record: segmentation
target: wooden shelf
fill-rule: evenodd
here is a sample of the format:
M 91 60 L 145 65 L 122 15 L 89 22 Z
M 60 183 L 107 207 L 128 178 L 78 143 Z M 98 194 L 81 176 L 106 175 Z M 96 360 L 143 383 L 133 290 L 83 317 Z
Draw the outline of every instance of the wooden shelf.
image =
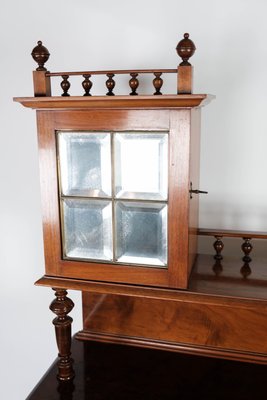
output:
M 57 371 L 56 365 L 53 364 L 26 400 L 109 400 L 113 399 L 142 400 L 175 400 L 179 398 L 188 400 L 199 398 L 222 400 L 229 399 L 241 400 L 261 399 L 265 397 L 266 391 L 265 383 L 266 371 L 266 366 L 249 364 L 180 354 L 156 350 L 141 349 L 125 346 L 87 342 L 83 343 L 74 339 L 72 347 L 76 376 L 72 382 L 59 382 L 56 377 Z
M 241 257 L 229 257 L 225 256 L 224 259 L 216 263 L 212 255 L 202 255 L 204 254 L 198 256 L 191 275 L 189 287 L 190 291 L 201 294 L 205 294 L 253 300 L 261 299 L 267 301 L 267 263 L 265 259 L 255 257 L 250 264 L 251 273 L 246 277 L 243 276 L 241 270 L 244 264 Z
M 243 277 L 240 271 L 243 265 L 243 263 L 240 257 L 225 257 L 221 262 L 222 271 L 216 275 L 214 269 L 215 261 L 212 255 L 204 255 L 202 254 L 197 257 L 190 279 L 189 290 L 177 290 L 157 288 L 150 288 L 134 285 L 116 284 L 78 279 L 60 278 L 46 275 L 37 281 L 36 285 L 52 287 L 66 288 L 76 290 L 92 291 L 96 293 L 120 294 L 138 297 L 159 298 L 177 300 L 185 300 L 191 297 L 196 301 L 198 296 L 203 298 L 203 294 L 207 301 L 209 297 L 214 299 L 219 296 L 233 298 L 251 301 L 252 300 L 265 300 L 263 304 L 266 308 L 267 300 L 267 277 L 266 260 L 256 258 L 250 263 L 251 273 L 247 278 Z

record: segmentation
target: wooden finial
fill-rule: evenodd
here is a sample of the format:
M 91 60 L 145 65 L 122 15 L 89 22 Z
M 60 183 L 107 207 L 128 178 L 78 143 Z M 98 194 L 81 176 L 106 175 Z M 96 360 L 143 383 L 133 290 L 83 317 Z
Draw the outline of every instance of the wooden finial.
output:
M 179 56 L 181 57 L 183 61 L 178 65 L 183 66 L 189 66 L 191 65 L 188 61 L 190 57 L 192 57 L 195 52 L 196 48 L 194 42 L 190 39 L 189 38 L 189 34 L 187 33 L 184 34 L 184 39 L 181 40 L 177 45 L 176 49 Z
M 44 67 L 44 65 L 47 61 L 49 58 L 50 54 L 47 48 L 42 45 L 42 41 L 38 41 L 37 44 L 37 46 L 33 49 L 31 54 L 33 58 L 37 63 L 38 64 L 38 68 L 36 68 L 36 71 L 44 71 L 48 70 Z

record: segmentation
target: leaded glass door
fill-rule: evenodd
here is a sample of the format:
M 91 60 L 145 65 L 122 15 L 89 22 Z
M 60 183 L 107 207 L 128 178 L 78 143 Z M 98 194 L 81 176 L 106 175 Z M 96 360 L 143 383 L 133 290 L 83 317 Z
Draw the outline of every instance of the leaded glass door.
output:
M 57 138 L 62 237 L 62 251 L 64 259 L 99 261 L 105 261 L 114 264 L 120 263 L 134 265 L 154 266 L 167 268 L 168 262 L 168 232 L 168 132 L 141 131 L 125 132 L 105 132 L 57 131 Z

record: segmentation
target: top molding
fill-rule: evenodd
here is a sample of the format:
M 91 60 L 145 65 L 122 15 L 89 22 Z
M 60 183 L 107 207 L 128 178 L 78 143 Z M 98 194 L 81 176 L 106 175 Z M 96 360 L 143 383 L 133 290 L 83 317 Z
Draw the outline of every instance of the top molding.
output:
M 204 94 L 197 94 L 193 95 L 168 95 L 156 96 L 150 95 L 128 96 L 113 96 L 112 98 L 107 96 L 101 96 L 83 97 L 79 96 L 63 97 L 58 96 L 50 97 L 15 97 L 14 101 L 20 103 L 26 107 L 38 110 L 50 110 L 59 109 L 63 110 L 78 109 L 131 109 L 168 109 L 191 108 L 203 106 L 209 103 L 215 96 Z

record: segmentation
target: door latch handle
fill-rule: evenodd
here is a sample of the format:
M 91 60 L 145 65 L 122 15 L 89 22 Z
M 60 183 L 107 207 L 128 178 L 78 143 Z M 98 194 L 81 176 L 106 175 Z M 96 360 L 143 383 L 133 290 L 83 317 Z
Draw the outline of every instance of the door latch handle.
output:
M 190 189 L 189 191 L 190 195 L 190 199 L 194 198 L 193 197 L 192 194 L 208 194 L 208 192 L 206 191 L 204 191 L 196 189 L 192 189 L 192 182 L 190 182 Z

